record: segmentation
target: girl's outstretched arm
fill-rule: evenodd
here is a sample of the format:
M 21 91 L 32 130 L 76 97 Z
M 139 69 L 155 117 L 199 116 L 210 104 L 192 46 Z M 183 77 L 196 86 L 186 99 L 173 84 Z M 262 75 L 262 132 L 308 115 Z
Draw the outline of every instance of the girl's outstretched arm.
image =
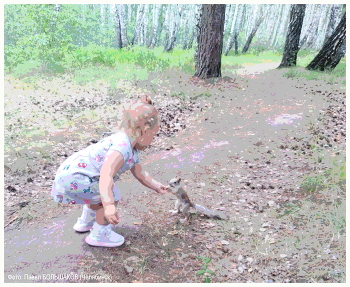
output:
M 153 179 L 149 174 L 149 173 L 143 170 L 141 165 L 139 164 L 135 164 L 131 170 L 132 173 L 137 180 L 142 184 L 147 187 L 152 189 L 161 194 L 163 194 L 167 192 L 167 187 Z

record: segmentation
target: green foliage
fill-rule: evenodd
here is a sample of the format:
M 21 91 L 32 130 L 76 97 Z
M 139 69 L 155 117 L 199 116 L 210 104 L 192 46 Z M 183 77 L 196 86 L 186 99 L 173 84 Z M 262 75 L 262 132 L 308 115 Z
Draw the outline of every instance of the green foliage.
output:
M 309 175 L 305 177 L 300 185 L 301 190 L 308 192 L 314 192 L 320 189 L 330 188 L 333 186 L 340 186 L 345 187 L 346 173 L 346 166 L 345 162 L 334 160 L 333 163 L 333 167 L 327 169 L 321 174 L 309 176 Z
M 341 61 L 333 71 L 324 72 L 316 71 L 311 71 L 307 70 L 306 71 L 304 67 L 299 67 L 299 66 L 291 68 L 286 69 L 286 70 L 283 75 L 284 77 L 296 79 L 297 78 L 303 78 L 307 80 L 315 80 L 322 81 L 328 84 L 340 84 L 344 86 L 345 86 L 346 82 L 346 68 L 345 59 L 344 57 Z
M 234 55 L 223 56 L 222 59 L 222 64 L 224 69 L 227 68 L 232 68 L 232 66 L 236 68 L 239 68 L 244 66 L 245 65 L 253 64 L 257 64 L 273 62 L 277 62 L 281 60 L 281 59 L 280 55 L 273 51 L 262 51 L 258 53 L 256 53 L 256 52 L 244 54 Z
M 200 258 L 203 262 L 204 263 L 201 270 L 199 270 L 196 274 L 197 276 L 201 276 L 201 275 L 205 276 L 204 281 L 204 283 L 210 283 L 211 281 L 211 277 L 215 276 L 216 274 L 211 270 L 207 269 L 207 265 L 211 262 L 211 258 L 205 257 L 198 257 L 199 260 Z

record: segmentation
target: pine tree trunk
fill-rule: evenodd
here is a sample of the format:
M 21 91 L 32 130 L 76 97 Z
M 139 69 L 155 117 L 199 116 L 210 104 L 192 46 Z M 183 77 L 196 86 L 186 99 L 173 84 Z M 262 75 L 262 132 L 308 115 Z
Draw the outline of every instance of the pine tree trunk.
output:
M 198 48 L 195 77 L 205 79 L 215 77 L 221 77 L 221 59 L 223 44 L 223 35 L 225 15 L 225 4 L 203 4 L 202 11 L 202 15 L 199 27 L 200 31 L 198 38 Z
M 339 24 L 330 37 L 323 46 L 321 50 L 306 68 L 308 70 L 317 70 L 321 71 L 328 70 L 333 70 L 337 65 L 346 52 L 344 48 L 346 37 L 346 15 L 345 12 Z
M 302 27 L 303 19 L 305 14 L 306 4 L 293 4 L 291 10 L 290 20 L 284 50 L 282 61 L 278 68 L 288 67 L 296 65 L 297 55 L 299 48 L 299 43 L 300 35 Z

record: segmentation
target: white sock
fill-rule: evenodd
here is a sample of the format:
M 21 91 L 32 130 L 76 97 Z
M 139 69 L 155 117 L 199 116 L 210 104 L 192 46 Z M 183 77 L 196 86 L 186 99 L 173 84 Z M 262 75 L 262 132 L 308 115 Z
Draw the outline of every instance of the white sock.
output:
M 83 209 L 82 214 L 80 218 L 85 221 L 90 221 L 94 219 L 95 219 L 97 210 L 92 210 L 92 209 L 88 207 L 89 206 L 85 204 L 83 207 Z

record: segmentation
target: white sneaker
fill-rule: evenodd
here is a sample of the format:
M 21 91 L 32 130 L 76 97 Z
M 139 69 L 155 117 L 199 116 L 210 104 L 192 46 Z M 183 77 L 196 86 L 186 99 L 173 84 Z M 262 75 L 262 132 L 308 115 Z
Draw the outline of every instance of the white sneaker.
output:
M 74 226 L 73 227 L 74 230 L 78 232 L 86 232 L 91 230 L 95 221 L 95 219 L 91 220 L 93 221 L 87 222 L 85 221 L 80 218 L 78 218 L 78 219 Z
M 85 241 L 90 245 L 94 246 L 113 247 L 121 246 L 124 242 L 125 241 L 123 236 L 116 233 L 116 232 L 112 231 L 112 226 L 111 224 L 107 225 L 100 225 L 95 222 L 91 231 L 90 230 L 90 234 L 86 237 Z
M 79 217 L 76 223 L 72 228 L 78 232 L 86 232 L 92 229 L 93 225 L 95 221 L 96 211 L 89 208 L 88 207 L 87 205 L 84 205 L 81 217 Z

